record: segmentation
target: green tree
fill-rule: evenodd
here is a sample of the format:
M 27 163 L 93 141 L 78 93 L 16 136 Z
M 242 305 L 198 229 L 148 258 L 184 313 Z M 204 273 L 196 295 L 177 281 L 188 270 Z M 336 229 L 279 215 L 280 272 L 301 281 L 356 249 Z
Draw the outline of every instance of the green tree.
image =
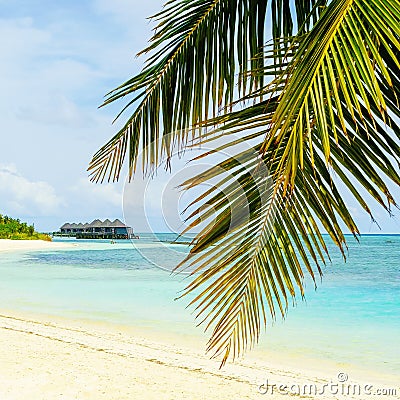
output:
M 29 225 L 27 229 L 27 232 L 29 236 L 32 236 L 34 233 L 34 227 L 33 225 Z
M 28 225 L 24 222 L 22 222 L 18 219 L 14 219 L 7 216 L 2 216 L 0 213 L 0 239 L 30 240 L 40 240 L 51 241 L 51 237 L 49 235 L 36 232 L 34 229 L 34 225 Z
M 217 138 L 225 138 L 225 143 L 215 150 L 232 149 L 239 143 L 251 143 L 251 149 L 242 150 L 200 175 L 183 183 L 183 187 L 190 188 L 219 178 L 219 182 L 197 199 L 194 210 L 188 217 L 193 228 L 212 214 L 216 214 L 215 222 L 208 225 L 197 235 L 185 264 L 197 271 L 185 292 L 197 291 L 193 302 L 212 331 L 208 349 L 225 362 L 230 354 L 236 356 L 257 340 L 263 324 L 278 313 L 284 316 L 290 299 L 298 292 L 303 296 L 304 269 L 314 278 L 329 255 L 321 230 L 321 225 L 344 254 L 346 246 L 343 226 L 358 237 L 359 231 L 342 197 L 347 189 L 372 218 L 369 202 L 361 192 L 363 187 L 388 213 L 397 204 L 387 185 L 388 180 L 400 185 L 399 167 L 400 23 L 400 3 L 396 0 L 288 0 L 268 2 L 264 0 L 171 0 L 154 18 L 158 24 L 149 46 L 139 54 L 150 54 L 146 64 L 141 72 L 108 94 L 104 104 L 130 96 L 122 112 L 129 108 L 134 109 L 122 129 L 94 155 L 89 168 L 93 181 L 118 180 L 124 160 L 127 157 L 129 178 L 134 174 L 139 153 L 143 151 L 143 169 L 156 169 L 164 156 L 168 163 L 174 148 L 183 149 L 195 143 L 211 142 Z M 223 194 L 216 192 L 218 187 L 224 187 Z

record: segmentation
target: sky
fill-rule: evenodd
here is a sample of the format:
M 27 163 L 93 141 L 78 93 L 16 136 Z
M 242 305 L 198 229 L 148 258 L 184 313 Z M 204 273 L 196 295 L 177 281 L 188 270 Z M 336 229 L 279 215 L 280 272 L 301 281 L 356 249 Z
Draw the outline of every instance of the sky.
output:
M 104 0 L 80 1 L 15 0 L 11 2 L 0 0 L 0 86 L 2 94 L 0 98 L 0 212 L 34 224 L 39 231 L 55 231 L 65 222 L 89 222 L 96 218 L 123 218 L 128 208 L 136 231 L 150 230 L 163 231 L 179 229 L 181 220 L 180 211 L 182 196 L 175 189 L 183 170 L 188 171 L 184 162 L 176 162 L 172 175 L 161 171 L 155 180 L 138 181 L 135 187 L 127 190 L 123 178 L 120 183 L 97 185 L 89 182 L 87 168 L 92 155 L 116 132 L 123 119 L 112 126 L 112 122 L 122 103 L 98 109 L 105 94 L 139 71 L 143 66 L 145 57 L 135 58 L 136 53 L 146 46 L 154 24 L 146 18 L 160 10 L 163 1 L 116 0 L 112 2 Z M 378 206 L 373 209 L 380 226 L 372 224 L 370 220 L 349 197 L 348 202 L 362 231 L 366 233 L 400 233 L 400 214 L 396 213 L 395 218 L 390 218 Z M 395 195 L 399 196 L 398 189 L 392 186 Z M 147 200 L 144 212 L 144 196 Z
M 95 218 L 122 217 L 122 196 L 123 182 L 112 185 L 94 185 L 88 181 L 87 167 L 93 153 L 114 134 L 119 125 L 112 122 L 120 105 L 98 109 L 106 93 L 139 71 L 144 61 L 135 58 L 136 53 L 144 47 L 151 34 L 152 25 L 146 18 L 159 10 L 162 1 L 116 0 L 112 2 L 103 0 L 58 2 L 42 0 L 16 0 L 11 2 L 0 0 L 0 55 L 0 87 L 3 94 L 0 98 L 1 119 L 0 124 L 1 139 L 0 148 L 0 213 L 12 215 L 31 222 L 40 230 L 49 231 L 55 230 L 66 221 L 89 221 Z

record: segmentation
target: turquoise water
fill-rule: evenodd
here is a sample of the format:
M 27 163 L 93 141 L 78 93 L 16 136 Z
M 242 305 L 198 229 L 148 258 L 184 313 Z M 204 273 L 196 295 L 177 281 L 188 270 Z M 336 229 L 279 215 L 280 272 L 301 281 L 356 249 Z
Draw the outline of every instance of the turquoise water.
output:
M 71 249 L 22 253 L 5 253 L 0 256 L 0 303 L 3 309 L 51 314 L 71 318 L 90 319 L 145 328 L 180 335 L 204 336 L 201 329 L 195 327 L 190 310 L 184 308 L 189 300 L 173 300 L 189 281 L 186 275 L 173 275 L 169 272 L 183 256 L 187 248 L 183 245 L 169 243 L 173 236 L 166 234 L 159 236 L 164 242 L 156 242 L 154 238 L 146 235 L 134 243 L 136 248 L 129 242 L 70 241 L 79 245 Z M 312 282 L 307 283 L 306 301 L 298 300 L 296 307 L 290 307 L 287 318 L 268 327 L 258 348 L 319 357 L 349 364 L 358 364 L 377 370 L 400 373 L 400 235 L 366 235 L 357 243 L 350 236 L 348 262 L 344 263 L 338 251 L 331 245 L 332 262 L 324 270 L 324 276 L 315 292 Z

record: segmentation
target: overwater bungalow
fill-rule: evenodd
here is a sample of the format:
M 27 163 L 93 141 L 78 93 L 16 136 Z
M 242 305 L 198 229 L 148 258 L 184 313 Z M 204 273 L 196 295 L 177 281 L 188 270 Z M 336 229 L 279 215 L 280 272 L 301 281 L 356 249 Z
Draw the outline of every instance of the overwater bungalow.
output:
M 53 234 L 56 236 L 70 236 L 75 237 L 78 239 L 126 239 L 137 238 L 133 231 L 132 227 L 126 225 L 118 219 L 111 221 L 107 219 L 103 221 L 96 219 L 90 223 L 66 223 L 60 227 L 60 231 Z

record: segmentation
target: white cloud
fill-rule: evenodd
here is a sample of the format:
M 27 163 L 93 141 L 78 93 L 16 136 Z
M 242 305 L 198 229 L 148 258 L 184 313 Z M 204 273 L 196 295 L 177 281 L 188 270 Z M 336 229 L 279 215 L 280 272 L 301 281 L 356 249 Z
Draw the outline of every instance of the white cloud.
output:
M 65 205 L 63 198 L 57 195 L 54 188 L 48 183 L 43 181 L 31 181 L 21 175 L 18 171 L 15 165 L 0 165 L 0 197 L 1 201 L 0 206 L 1 210 L 0 212 L 14 215 L 26 215 L 30 216 L 37 215 L 53 215 L 59 211 L 61 207 Z
M 78 181 L 78 183 L 70 188 L 69 192 L 75 199 L 79 199 L 80 205 L 84 208 L 86 212 L 96 212 L 96 210 L 102 213 L 111 207 L 114 209 L 119 208 L 119 213 L 121 213 L 122 205 L 122 194 L 121 185 L 109 184 L 95 184 L 84 178 L 83 178 Z
M 80 54 L 76 48 L 76 54 L 71 54 L 69 47 L 73 47 L 73 43 L 79 43 L 79 36 L 71 37 L 69 43 L 60 40 L 59 34 L 52 31 L 47 27 L 36 28 L 32 18 L 19 18 L 6 20 L 0 19 L 0 36 L 13 39 L 0 42 L 0 51 L 2 55 L 2 62 L 0 66 L 0 85 L 7 96 L 3 96 L 0 100 L 0 107 L 3 117 L 0 127 L 3 132 L 6 124 L 18 129 L 20 135 L 31 134 L 19 127 L 21 122 L 30 121 L 35 123 L 34 130 L 37 139 L 42 135 L 46 127 L 56 124 L 60 127 L 87 128 L 94 125 L 93 116 L 96 112 L 97 104 L 101 102 L 101 94 L 93 95 L 93 89 L 105 75 L 101 70 L 101 66 L 93 63 L 88 54 Z M 93 105 L 93 96 L 97 102 Z
M 4 19 L 0 19 L 0 35 L 8 40 L 0 40 L 0 49 L 2 53 L 2 62 L 0 66 L 8 68 L 12 71 L 16 68 L 22 69 L 26 61 L 33 58 L 38 59 L 43 52 L 43 49 L 47 47 L 51 40 L 51 33 L 45 30 L 37 28 L 33 26 L 33 19 L 29 17 L 24 18 Z
M 60 94 L 54 94 L 54 96 L 39 99 L 39 101 L 33 103 L 22 105 L 16 110 L 16 116 L 19 121 L 30 121 L 36 123 L 42 124 L 76 128 L 80 129 L 84 128 L 93 127 L 94 119 L 91 113 L 85 112 L 78 107 L 75 103 L 66 97 Z
M 145 20 L 157 13 L 162 9 L 163 1 L 154 1 L 143 3 L 143 2 L 128 0 L 115 0 L 112 2 L 105 0 L 94 0 L 94 6 L 100 13 L 111 14 L 120 21 L 126 23 L 130 23 L 133 21 L 142 21 L 144 25 L 149 23 Z

